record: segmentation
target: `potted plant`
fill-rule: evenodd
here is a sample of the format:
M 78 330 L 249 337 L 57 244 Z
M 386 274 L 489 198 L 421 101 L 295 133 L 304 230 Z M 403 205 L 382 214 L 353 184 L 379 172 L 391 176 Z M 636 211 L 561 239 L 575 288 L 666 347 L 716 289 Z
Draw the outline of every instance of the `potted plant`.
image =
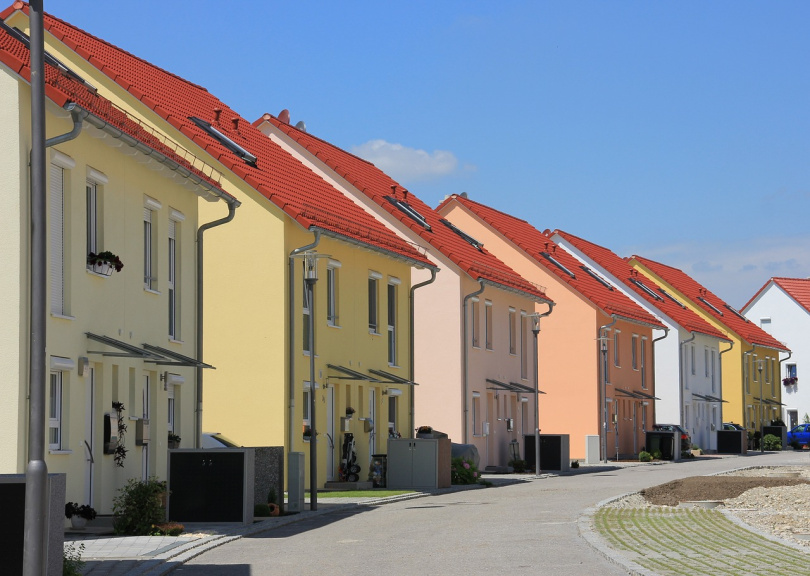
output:
M 271 517 L 279 516 L 280 512 L 280 506 L 278 502 L 277 494 L 275 489 L 271 488 L 268 494 L 268 500 L 267 504 L 269 511 Z
M 87 262 L 88 268 L 94 272 L 106 276 L 110 276 L 113 271 L 120 272 L 124 265 L 118 256 L 109 251 L 102 251 L 97 254 L 92 252 L 88 253 Z
M 312 433 L 311 427 L 307 425 L 305 425 L 303 431 L 303 440 L 308 443 L 311 439 Z
M 77 529 L 84 529 L 88 520 L 92 520 L 96 518 L 97 513 L 90 505 L 81 505 L 81 506 L 74 502 L 67 502 L 65 505 L 65 514 L 66 518 L 70 519 L 72 528 Z
M 796 377 L 787 377 L 782 380 L 784 386 L 794 385 L 798 383 L 798 378 Z
M 175 449 L 179 448 L 181 437 L 169 430 L 168 435 L 168 449 Z
M 347 407 L 345 412 L 346 416 L 346 418 L 352 418 L 354 413 L 355 413 L 355 409 L 352 407 Z
M 420 426 L 416 432 L 416 438 L 433 438 L 433 430 L 431 426 Z

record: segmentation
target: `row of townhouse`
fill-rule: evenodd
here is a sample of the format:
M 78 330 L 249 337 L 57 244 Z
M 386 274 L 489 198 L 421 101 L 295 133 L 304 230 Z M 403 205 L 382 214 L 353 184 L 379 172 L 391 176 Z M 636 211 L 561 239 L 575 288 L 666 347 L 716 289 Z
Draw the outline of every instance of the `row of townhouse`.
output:
M 248 122 L 205 89 L 142 60 L 53 16 L 45 15 L 49 138 L 77 129 L 75 139 L 58 139 L 51 148 L 49 228 L 51 314 L 48 325 L 50 471 L 68 473 L 68 496 L 109 513 L 113 494 L 128 478 L 165 477 L 169 434 L 182 437 L 181 447 L 199 447 L 203 431 L 219 431 L 244 446 L 283 445 L 288 453 L 317 451 L 317 486 L 346 477 L 340 465 L 343 437 L 353 433 L 362 475 L 373 455 L 386 452 L 388 437 L 411 437 L 418 426 L 429 425 L 478 450 L 483 466 L 503 467 L 539 424 L 544 433 L 569 434 L 572 459 L 585 459 L 589 440 L 600 438 L 599 458 L 635 456 L 655 421 L 683 424 L 702 448 L 713 450 L 722 421 L 740 421 L 751 429 L 780 414 L 779 361 L 787 348 L 679 271 L 638 257 L 623 259 L 606 249 L 561 231 L 539 231 L 525 221 L 454 194 L 434 210 L 373 165 L 290 124 L 288 112 Z M 2 258 L 13 273 L 0 286 L 9 323 L 3 326 L 5 382 L 4 434 L 0 444 L 0 472 L 21 472 L 26 462 L 28 241 L 26 157 L 29 144 L 27 47 L 28 5 L 17 1 L 2 13 L 0 64 L 5 125 L 19 127 L 3 137 L 0 157 L 11 169 L 6 201 L 17 208 L 2 215 L 14 236 Z M 86 257 L 103 250 L 115 251 L 126 266 L 110 276 L 97 273 Z M 116 438 L 119 416 L 128 427 L 123 444 Z M 535 412 L 535 377 L 543 395 Z

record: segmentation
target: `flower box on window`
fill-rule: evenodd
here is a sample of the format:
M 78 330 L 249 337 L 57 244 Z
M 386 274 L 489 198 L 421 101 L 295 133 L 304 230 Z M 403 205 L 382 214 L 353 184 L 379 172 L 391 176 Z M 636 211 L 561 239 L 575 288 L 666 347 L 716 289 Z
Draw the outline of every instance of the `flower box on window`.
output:
M 87 262 L 88 269 L 98 274 L 106 276 L 110 276 L 113 271 L 120 272 L 124 265 L 118 256 L 109 251 L 104 251 L 97 254 L 92 252 L 88 253 Z
M 784 386 L 794 385 L 798 383 L 798 378 L 796 377 L 787 377 L 782 380 Z

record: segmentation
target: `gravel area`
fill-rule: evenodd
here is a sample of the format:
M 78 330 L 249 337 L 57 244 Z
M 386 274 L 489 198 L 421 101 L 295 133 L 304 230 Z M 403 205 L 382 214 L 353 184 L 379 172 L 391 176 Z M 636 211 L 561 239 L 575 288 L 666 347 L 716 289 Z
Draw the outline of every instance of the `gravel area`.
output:
M 680 501 L 722 500 L 722 504 L 717 509 L 722 510 L 760 531 L 771 534 L 805 547 L 810 547 L 810 473 L 810 466 L 790 466 L 786 467 L 760 467 L 734 471 L 724 475 L 688 478 L 649 489 L 612 502 L 607 506 L 615 508 L 671 508 L 673 498 Z M 670 505 L 660 504 L 667 499 Z

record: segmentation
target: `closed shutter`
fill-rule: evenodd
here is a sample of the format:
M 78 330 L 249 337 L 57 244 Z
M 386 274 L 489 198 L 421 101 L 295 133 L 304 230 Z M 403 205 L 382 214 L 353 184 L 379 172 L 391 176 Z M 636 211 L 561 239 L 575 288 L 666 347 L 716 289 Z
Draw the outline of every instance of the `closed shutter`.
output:
M 64 217 L 63 168 L 51 163 L 50 172 L 50 215 L 49 229 L 50 239 L 50 260 L 49 265 L 51 293 L 51 313 L 60 315 L 64 315 Z

